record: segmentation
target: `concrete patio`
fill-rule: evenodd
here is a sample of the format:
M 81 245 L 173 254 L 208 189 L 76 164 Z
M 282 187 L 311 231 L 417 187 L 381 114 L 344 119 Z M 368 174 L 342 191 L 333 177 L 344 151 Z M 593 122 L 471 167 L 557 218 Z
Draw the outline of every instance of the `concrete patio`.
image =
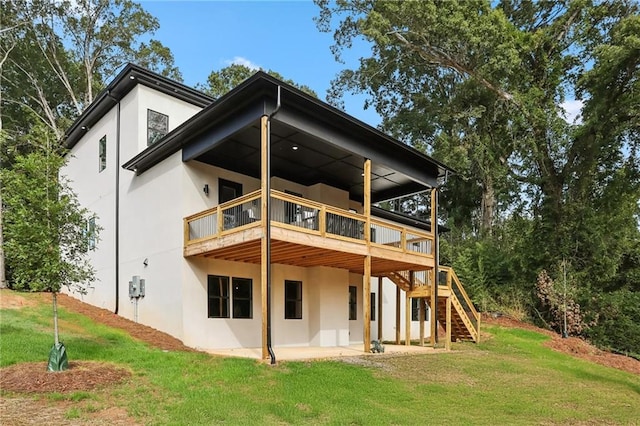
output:
M 369 356 L 378 356 L 382 354 L 372 353 L 364 353 L 362 344 L 357 344 L 342 347 L 273 347 L 277 361 L 293 361 L 327 359 L 348 357 Z M 447 351 L 442 348 L 438 348 L 428 347 L 385 344 L 385 351 L 383 355 L 406 355 L 429 354 L 442 353 Z M 210 350 L 206 351 L 211 354 L 229 357 L 235 357 L 257 359 L 261 359 L 261 348 L 241 348 L 237 349 L 230 349 Z

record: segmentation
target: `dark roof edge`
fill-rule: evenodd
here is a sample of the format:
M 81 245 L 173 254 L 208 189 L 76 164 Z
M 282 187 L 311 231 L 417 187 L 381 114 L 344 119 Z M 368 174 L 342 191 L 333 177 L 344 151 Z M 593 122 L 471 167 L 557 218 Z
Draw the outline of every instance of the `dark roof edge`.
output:
M 223 106 L 231 99 L 236 92 L 240 91 L 254 80 L 254 76 L 264 72 L 260 71 L 251 77 L 245 80 L 230 91 L 211 103 L 204 109 L 185 121 L 154 144 L 142 151 L 122 165 L 122 168 L 132 171 L 139 174 L 181 149 L 194 135 L 198 131 L 197 124 L 200 121 L 205 120 L 216 112 L 217 109 Z M 173 142 L 182 137 L 184 137 L 180 142 Z
M 99 93 L 94 100 L 74 122 L 65 133 L 63 137 L 64 146 L 68 149 L 72 148 L 81 138 L 85 134 L 86 130 L 92 126 L 120 101 L 139 83 L 181 100 L 203 108 L 213 102 L 213 98 L 197 90 L 132 63 L 128 63 L 106 88 Z
M 259 75 L 275 84 L 280 86 L 295 94 L 304 98 L 308 101 L 312 102 L 317 106 L 337 115 L 353 124 L 363 128 L 367 131 L 375 133 L 379 137 L 383 138 L 401 149 L 408 151 L 413 155 L 417 155 L 435 164 L 440 168 L 453 174 L 458 174 L 456 171 L 447 165 L 418 150 L 405 143 L 404 143 L 374 127 L 323 101 L 310 95 L 305 92 L 262 71 L 258 71 L 252 78 Z
M 410 146 L 351 116 L 345 112 L 330 105 L 300 90 L 295 87 L 272 76 L 263 71 L 257 72 L 198 113 L 187 120 L 155 144 L 139 153 L 124 164 L 123 168 L 141 173 L 175 152 L 183 146 L 186 140 L 175 142 L 179 136 L 189 138 L 200 131 L 198 124 L 207 118 L 245 88 L 260 80 L 265 81 L 273 85 L 280 87 L 293 95 L 324 110 L 329 114 L 333 114 L 366 132 L 372 132 L 375 136 L 383 139 L 411 155 L 416 156 L 437 166 L 439 171 L 439 176 L 443 176 L 448 172 L 455 174 L 455 170 Z

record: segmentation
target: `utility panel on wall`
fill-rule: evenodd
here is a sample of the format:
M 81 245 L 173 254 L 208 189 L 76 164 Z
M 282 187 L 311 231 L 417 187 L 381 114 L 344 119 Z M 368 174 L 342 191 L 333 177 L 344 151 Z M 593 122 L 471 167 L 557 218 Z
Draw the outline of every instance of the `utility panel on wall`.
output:
M 145 280 L 140 278 L 139 276 L 133 276 L 131 281 L 129 281 L 129 298 L 141 298 L 145 296 Z

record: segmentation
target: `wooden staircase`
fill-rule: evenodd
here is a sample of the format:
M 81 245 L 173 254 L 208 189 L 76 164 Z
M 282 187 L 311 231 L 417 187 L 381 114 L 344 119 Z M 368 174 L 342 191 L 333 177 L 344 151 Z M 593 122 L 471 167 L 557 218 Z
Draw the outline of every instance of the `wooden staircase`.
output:
M 465 340 L 479 343 L 480 316 L 468 296 L 455 272 L 452 268 L 440 266 L 439 270 L 441 274 L 438 289 L 437 321 L 446 328 L 446 316 L 447 298 L 451 299 L 451 331 L 452 341 L 458 341 Z M 388 273 L 387 277 L 401 289 L 408 293 L 409 297 L 425 297 L 430 304 L 431 294 L 431 285 L 433 281 L 431 270 L 427 275 L 427 283 L 414 277 L 414 284 L 412 289 L 410 275 L 408 271 Z M 446 277 L 443 284 L 443 275 Z

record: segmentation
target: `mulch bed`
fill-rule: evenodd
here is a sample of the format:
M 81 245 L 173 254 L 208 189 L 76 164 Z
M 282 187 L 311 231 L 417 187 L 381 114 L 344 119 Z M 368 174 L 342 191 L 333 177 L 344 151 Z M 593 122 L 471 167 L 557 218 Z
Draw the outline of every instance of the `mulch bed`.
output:
M 160 349 L 171 351 L 196 351 L 186 346 L 178 339 L 156 329 L 137 323 L 115 314 L 111 311 L 93 306 L 61 293 L 58 297 L 59 305 L 70 311 L 82 314 L 98 322 L 108 326 L 124 330 L 134 338 L 140 340 Z
M 124 368 L 106 363 L 83 361 L 71 362 L 69 364 L 69 369 L 61 372 L 47 372 L 47 362 L 24 363 L 16 364 L 2 369 L 0 377 L 0 389 L 4 391 L 24 393 L 48 393 L 52 392 L 67 393 L 92 390 L 124 381 L 131 376 L 131 372 Z

